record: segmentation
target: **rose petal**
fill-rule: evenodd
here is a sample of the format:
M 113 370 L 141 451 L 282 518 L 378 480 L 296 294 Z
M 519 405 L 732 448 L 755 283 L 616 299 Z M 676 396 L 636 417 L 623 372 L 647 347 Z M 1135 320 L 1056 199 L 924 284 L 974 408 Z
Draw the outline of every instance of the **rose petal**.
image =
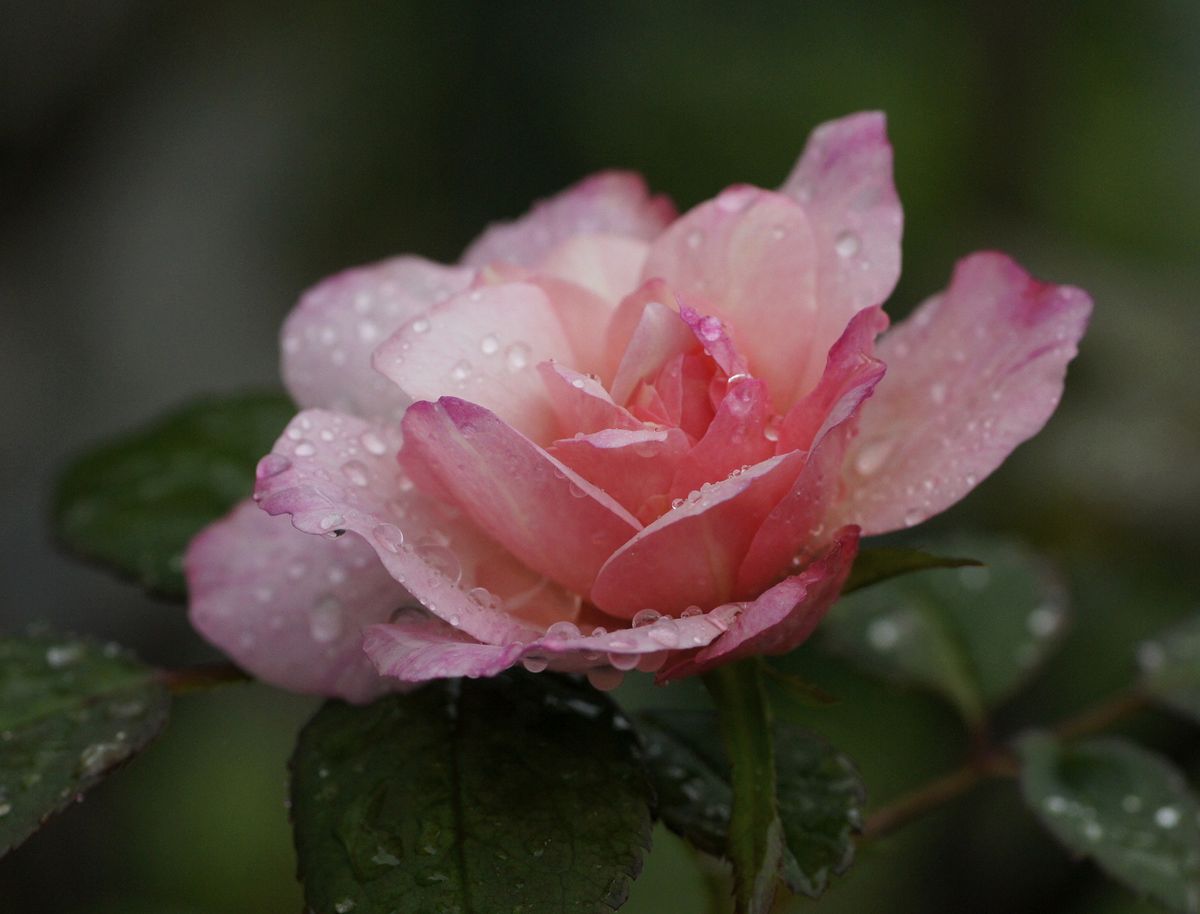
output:
M 840 594 L 857 553 L 859 530 L 851 526 L 843 529 L 825 552 L 799 574 L 788 578 L 766 592 L 747 606 L 724 636 L 692 656 L 683 656 L 668 664 L 659 674 L 658 681 L 663 682 L 702 672 L 719 665 L 752 656 L 783 654 L 795 649 L 808 638 Z
M 288 390 L 299 406 L 326 408 L 370 418 L 399 418 L 411 400 L 371 368 L 371 355 L 376 346 L 407 321 L 469 286 L 475 271 L 468 268 L 443 266 L 418 257 L 404 256 L 343 271 L 308 290 L 288 316 L 281 333 L 283 379 Z
M 498 645 L 484 644 L 474 640 L 436 617 L 420 611 L 402 614 L 391 623 L 374 625 L 367 629 L 361 647 L 380 675 L 412 684 L 440 678 L 493 676 L 512 666 L 522 654 L 523 645 L 518 642 Z
M 429 610 L 481 640 L 496 644 L 530 637 L 531 627 L 519 618 L 468 596 L 467 591 L 482 584 L 476 577 L 478 569 L 504 559 L 504 553 L 460 515 L 431 501 L 412 485 L 396 459 L 401 437 L 394 428 L 374 426 L 358 418 L 312 409 L 298 415 L 259 466 L 255 498 L 269 515 L 291 514 L 293 526 L 306 533 L 333 537 L 340 531 L 355 531 L 372 545 L 390 574 Z
M 689 445 L 684 433 L 675 428 L 629 430 L 607 429 L 578 437 L 557 441 L 549 450 L 550 454 L 613 498 L 642 522 L 650 522 L 665 512 L 671 500 L 666 495 L 680 461 L 688 451 Z
M 412 599 L 380 563 L 370 546 L 355 534 L 333 541 L 300 533 L 285 519 L 268 516 L 249 500 L 238 505 L 227 517 L 208 526 L 190 543 L 184 563 L 190 598 L 189 617 L 196 630 L 254 676 L 279 687 L 293 691 L 339 697 L 354 702 L 368 701 L 390 688 L 362 654 L 362 627 L 386 620 L 395 609 Z
M 700 314 L 696 309 L 681 303 L 679 310 L 680 316 L 692 331 L 696 338 L 721 369 L 730 377 L 748 372 L 748 367 L 745 359 L 736 349 L 724 324 L 717 318 Z
M 645 607 L 674 614 L 693 604 L 708 608 L 728 601 L 733 597 L 738 569 L 757 530 L 769 511 L 787 491 L 803 463 L 802 454 L 776 456 L 691 497 L 640 532 L 611 556 L 601 569 L 591 592 L 592 602 L 606 613 L 628 619 Z
M 547 441 L 554 437 L 555 420 L 535 365 L 550 358 L 573 362 L 572 350 L 550 302 L 543 290 L 526 282 L 477 287 L 442 304 L 396 331 L 375 353 L 374 366 L 414 400 L 430 400 L 455 391 L 496 412 L 510 424 L 537 440 Z
M 836 512 L 840 523 L 860 523 L 866 536 L 913 525 L 955 503 L 997 467 L 1015 447 L 1039 431 L 1054 410 L 1062 394 L 1066 366 L 1074 356 L 1091 312 L 1090 296 L 1078 289 L 1035 281 L 1011 259 L 999 253 L 979 253 L 959 261 L 948 290 L 926 302 L 882 340 L 880 353 L 889 371 L 861 412 L 860 431 L 847 460 L 844 478 L 849 498 Z
M 623 350 L 610 390 L 614 401 L 621 405 L 629 402 L 639 382 L 652 380 L 671 359 L 696 347 L 696 340 L 687 325 L 680 317 L 678 311 L 654 297 L 667 291 L 660 283 L 654 283 L 643 287 L 629 299 L 636 300 L 640 308 L 640 315 L 627 345 Z
M 639 530 L 642 525 L 614 500 L 479 405 L 447 396 L 435 403 L 420 402 L 410 407 L 403 423 L 406 453 L 412 449 L 476 524 L 526 565 L 578 594 L 586 594 L 605 559 Z
M 788 196 L 739 185 L 688 212 L 654 242 L 642 276 L 661 278 L 702 312 L 726 323 L 736 348 L 747 357 L 752 373 L 768 383 L 776 409 L 782 412 L 817 383 L 827 350 L 849 318 L 850 314 L 827 315 L 817 297 L 817 246 L 804 210 Z M 827 325 L 840 319 L 832 333 Z
M 865 112 L 822 124 L 814 130 L 797 165 L 780 190 L 805 207 L 819 250 L 818 296 L 822 312 L 836 318 L 826 327 L 833 330 L 825 341 L 827 347 L 851 315 L 862 308 L 882 304 L 892 292 L 900 273 L 903 213 L 893 180 L 892 151 L 886 132 L 886 119 L 881 112 Z
M 550 198 L 535 203 L 528 213 L 513 222 L 493 224 L 467 248 L 460 262 L 469 266 L 482 266 L 492 262 L 507 262 L 534 268 L 559 244 L 573 236 L 600 233 L 652 239 L 675 217 L 674 205 L 664 196 L 650 196 L 642 176 L 630 172 L 608 171 L 591 176 Z
M 760 463 L 773 454 L 775 445 L 764 436 L 771 409 L 765 383 L 751 378 L 731 382 L 713 420 L 702 438 L 680 463 L 678 472 L 670 486 L 671 498 L 685 496 L 705 483 L 713 483 L 725 478 L 733 471 Z
M 607 312 L 611 313 L 629 292 L 637 288 L 640 275 L 649 251 L 648 242 L 630 237 L 594 234 L 570 237 L 548 253 L 537 266 L 537 273 L 567 281 L 594 294 L 607 304 Z
M 642 429 L 642 424 L 624 409 L 616 404 L 601 384 L 593 378 L 555 362 L 542 362 L 538 367 L 563 434 L 590 433 L 607 429 Z

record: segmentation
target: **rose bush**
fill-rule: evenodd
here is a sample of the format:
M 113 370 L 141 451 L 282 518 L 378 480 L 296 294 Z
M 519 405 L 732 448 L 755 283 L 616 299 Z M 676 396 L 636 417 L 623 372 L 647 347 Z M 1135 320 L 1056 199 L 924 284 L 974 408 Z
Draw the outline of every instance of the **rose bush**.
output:
M 631 173 L 598 174 L 538 205 L 516 222 L 490 227 L 453 267 L 407 256 L 339 273 L 305 294 L 282 329 L 283 378 L 301 410 L 258 467 L 255 497 L 195 538 L 185 561 L 194 626 L 249 671 L 280 686 L 362 701 L 397 685 L 442 677 L 491 675 L 513 665 L 585 672 L 603 688 L 635 666 L 669 680 L 745 656 L 789 651 L 806 639 L 840 592 L 862 537 L 912 526 L 958 501 L 1044 424 L 1054 409 L 1092 305 L 1082 290 L 1037 282 L 1003 254 L 977 253 L 958 263 L 948 286 L 875 344 L 889 322 L 880 307 L 899 277 L 902 217 L 882 115 L 867 112 L 820 126 L 779 192 L 736 186 L 681 216 Z

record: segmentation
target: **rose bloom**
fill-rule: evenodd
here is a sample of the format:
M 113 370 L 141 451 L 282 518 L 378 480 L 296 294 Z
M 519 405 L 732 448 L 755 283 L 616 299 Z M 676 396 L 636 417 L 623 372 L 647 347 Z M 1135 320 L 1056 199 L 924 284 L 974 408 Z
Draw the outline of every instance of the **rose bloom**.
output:
M 258 467 L 255 496 L 194 539 L 185 560 L 193 625 L 249 672 L 285 688 L 364 701 L 387 690 L 440 677 L 493 675 L 511 666 L 581 672 L 605 689 L 636 667 L 667 681 L 748 656 L 789 652 L 807 638 L 842 589 L 862 537 L 910 527 L 960 500 L 1052 415 L 1092 306 L 1084 291 L 1038 282 L 1002 253 L 978 253 L 959 262 L 947 287 L 876 342 L 889 323 L 881 307 L 899 277 L 902 220 L 883 115 L 866 112 L 819 126 L 779 191 L 735 186 L 681 216 L 634 174 L 611 172 L 590 177 L 510 223 L 491 226 L 452 267 L 407 255 L 340 273 L 306 292 L 282 328 L 283 377 L 301 410 Z

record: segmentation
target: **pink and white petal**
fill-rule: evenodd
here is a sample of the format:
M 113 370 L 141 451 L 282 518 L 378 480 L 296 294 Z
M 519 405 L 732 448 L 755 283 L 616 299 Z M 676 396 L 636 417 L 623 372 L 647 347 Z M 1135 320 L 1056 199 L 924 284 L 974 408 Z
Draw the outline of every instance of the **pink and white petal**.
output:
M 649 382 L 675 357 L 698 347 L 694 335 L 675 309 L 656 300 L 649 300 L 641 309 L 640 316 L 627 345 L 624 349 L 610 389 L 614 401 L 622 405 L 628 403 L 640 382 Z
M 843 334 L 830 350 L 825 371 L 817 387 L 791 409 L 780 424 L 778 451 L 808 450 L 821 440 L 829 430 L 850 418 L 873 392 L 886 370 L 885 364 L 874 356 L 876 336 L 888 327 L 888 318 L 881 309 L 872 307 L 858 312 L 851 320 Z
M 515 283 L 484 285 L 457 296 L 403 326 L 375 351 L 374 367 L 400 387 L 411 400 L 432 400 L 452 392 L 466 396 L 497 413 L 508 423 L 537 440 L 551 440 L 555 427 L 553 412 L 535 365 L 550 358 L 572 363 L 573 352 L 546 292 L 533 284 Z
M 392 622 L 369 627 L 362 642 L 362 649 L 380 676 L 415 684 L 435 679 L 461 677 L 475 678 L 493 676 L 512 666 L 520 657 L 524 647 L 522 643 L 488 644 L 478 642 L 436 617 L 419 611 L 402 614 Z
M 836 529 L 826 519 L 831 507 L 839 496 L 840 476 L 852 430 L 852 423 L 844 422 L 823 436 L 806 456 L 805 463 L 788 492 L 772 509 L 756 532 L 738 572 L 737 593 L 743 595 L 758 594 L 811 558 L 814 553 L 826 545 Z
M 621 235 L 641 239 L 653 239 L 675 216 L 675 208 L 669 199 L 662 195 L 650 196 L 643 177 L 633 172 L 607 171 L 590 176 L 552 197 L 536 202 L 528 213 L 515 221 L 490 225 L 464 252 L 461 263 L 476 267 L 495 262 L 506 262 L 535 268 L 561 243 L 575 236 L 593 234 Z
M 475 271 L 469 268 L 444 266 L 418 257 L 404 256 L 340 272 L 305 292 L 284 323 L 281 334 L 283 382 L 300 407 L 326 408 L 374 419 L 398 419 L 411 400 L 372 368 L 371 357 L 375 347 L 403 324 L 470 285 Z
M 751 378 L 731 381 L 712 421 L 704 435 L 680 463 L 678 471 L 670 486 L 670 498 L 683 497 L 707 483 L 713 483 L 725 478 L 733 471 L 760 463 L 772 456 L 776 446 L 765 435 L 770 414 L 769 395 L 764 382 Z
M 410 407 L 403 424 L 407 450 L 411 447 L 475 523 L 524 564 L 578 594 L 586 594 L 604 560 L 642 528 L 640 523 L 614 500 L 483 407 L 457 398 L 445 397 L 436 403 L 420 402 Z
M 330 538 L 345 530 L 359 534 L 373 547 L 387 571 L 427 609 L 484 642 L 501 643 L 530 637 L 531 626 L 516 617 L 467 595 L 476 585 L 476 569 L 504 553 L 460 514 L 425 497 L 412 484 L 397 460 L 401 434 L 392 426 L 375 426 L 357 418 L 320 410 L 308 410 L 295 417 L 271 453 L 260 461 L 254 498 L 269 515 L 291 514 L 294 527 L 306 533 Z
M 957 502 L 1003 462 L 1013 449 L 1041 429 L 1061 399 L 1067 365 L 1074 356 L 1091 314 L 1091 298 L 1080 289 L 1038 282 L 1004 254 L 987 252 L 971 255 L 958 263 L 947 291 L 927 301 L 881 341 L 880 353 L 889 371 L 861 412 L 860 433 L 849 452 L 844 477 L 848 499 L 834 510 L 839 523 L 858 523 L 869 536 L 913 525 Z
M 276 686 L 293 691 L 339 697 L 354 702 L 365 702 L 390 689 L 362 654 L 362 629 L 387 619 L 396 608 L 413 599 L 385 569 L 368 544 L 354 534 L 334 540 L 304 535 L 282 518 L 272 518 L 249 500 L 236 506 L 229 515 L 205 528 L 190 544 L 183 563 L 190 596 L 189 619 L 197 631 L 254 676 Z
M 586 373 L 600 374 L 606 363 L 605 332 L 615 306 L 588 289 L 565 280 L 539 274 L 530 277 L 527 281 L 543 290 L 549 299 L 570 348 L 570 356 L 566 359 L 573 367 Z
M 538 367 L 563 434 L 590 433 L 606 429 L 639 430 L 643 425 L 622 407 L 616 404 L 600 382 L 589 376 L 573 370 L 557 362 L 542 362 Z
M 777 411 L 782 412 L 817 383 L 829 347 L 839 334 L 851 314 L 828 314 L 818 298 L 818 246 L 804 210 L 789 197 L 747 186 L 736 186 L 685 214 L 654 242 L 642 276 L 663 279 L 686 300 L 701 303 L 703 312 L 726 323 L 737 350 L 747 358 L 752 374 L 767 381 Z
M 637 238 L 615 235 L 590 234 L 570 237 L 555 248 L 536 267 L 539 274 L 567 281 L 587 290 L 605 302 L 609 316 L 624 298 L 638 287 L 642 270 L 649 251 L 649 243 Z
M 755 533 L 771 509 L 788 490 L 803 464 L 802 454 L 778 455 L 700 491 L 641 531 L 611 556 L 601 569 L 591 590 L 591 601 L 607 614 L 629 619 L 645 607 L 675 615 L 690 605 L 713 607 L 733 599 L 738 570 Z
M 662 403 L 662 410 L 669 423 L 678 426 L 695 441 L 702 439 L 716 415 L 712 394 L 716 372 L 712 360 L 701 351 L 696 350 L 671 358 L 654 379 L 652 389 Z
M 609 429 L 558 441 L 549 450 L 551 455 L 613 498 L 641 522 L 648 523 L 664 513 L 670 503 L 667 492 L 680 462 L 690 449 L 686 434 L 675 428 L 629 430 Z
M 795 649 L 808 638 L 839 596 L 856 557 L 859 535 L 858 529 L 853 526 L 842 529 L 827 550 L 800 573 L 784 580 L 750 603 L 732 624 L 729 631 L 709 646 L 691 655 L 683 655 L 666 666 L 657 677 L 660 683 L 703 672 L 719 665 L 752 656 L 783 654 Z
M 679 309 L 680 316 L 692 331 L 698 341 L 726 375 L 731 377 L 749 372 L 746 360 L 736 349 L 725 326 L 718 318 L 702 315 L 694 308 L 682 303 Z
M 893 157 L 883 113 L 864 112 L 819 125 L 811 134 L 802 156 L 780 190 L 804 206 L 817 241 L 819 253 L 818 296 L 822 309 L 837 314 L 842 325 L 856 310 L 883 303 L 893 291 L 900 272 L 903 211 L 893 182 Z

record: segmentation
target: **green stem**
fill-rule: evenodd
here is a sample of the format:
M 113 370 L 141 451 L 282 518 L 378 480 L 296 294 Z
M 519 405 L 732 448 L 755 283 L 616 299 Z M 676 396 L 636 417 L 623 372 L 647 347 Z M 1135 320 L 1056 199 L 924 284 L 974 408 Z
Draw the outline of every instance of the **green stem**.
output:
M 252 677 L 231 663 L 225 662 L 216 662 L 171 670 L 159 670 L 159 679 L 167 688 L 172 695 L 179 695 L 199 691 L 206 691 L 226 684 L 252 681 Z

